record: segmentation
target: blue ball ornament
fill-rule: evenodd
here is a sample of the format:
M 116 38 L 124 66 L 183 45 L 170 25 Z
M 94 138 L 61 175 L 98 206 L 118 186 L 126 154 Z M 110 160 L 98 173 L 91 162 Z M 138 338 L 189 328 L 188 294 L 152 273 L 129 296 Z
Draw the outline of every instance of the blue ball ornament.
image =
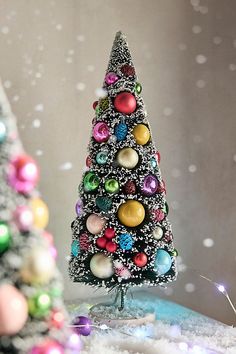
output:
M 166 273 L 170 270 L 172 264 L 172 260 L 170 254 L 166 251 L 162 249 L 159 249 L 156 254 L 155 263 L 155 268 L 154 266 L 155 271 L 157 271 L 159 275 L 162 275 Z
M 128 233 L 124 233 L 119 236 L 119 244 L 121 248 L 121 249 L 126 250 L 127 250 L 127 251 L 132 249 L 133 243 L 132 235 Z
M 71 251 L 72 255 L 76 257 L 77 256 L 78 256 L 80 250 L 79 243 L 77 240 L 74 240 L 71 245 Z
M 5 124 L 1 119 L 0 121 L 0 143 L 2 143 L 6 140 L 7 134 L 7 129 Z
M 117 125 L 116 124 L 115 131 L 115 135 L 117 139 L 117 141 L 121 141 L 125 139 L 128 131 L 128 128 L 126 124 L 122 122 Z

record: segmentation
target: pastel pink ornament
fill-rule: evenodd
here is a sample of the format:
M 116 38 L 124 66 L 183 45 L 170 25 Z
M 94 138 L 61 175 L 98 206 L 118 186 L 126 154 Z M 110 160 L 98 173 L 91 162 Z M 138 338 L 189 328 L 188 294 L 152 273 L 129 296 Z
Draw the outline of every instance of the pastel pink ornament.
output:
M 93 129 L 93 136 L 96 141 L 100 143 L 102 142 L 106 142 L 109 138 L 110 137 L 110 133 L 108 125 L 104 122 L 100 122 L 96 124 Z
M 57 254 L 58 254 L 57 250 L 55 246 L 50 246 L 49 248 L 49 252 L 54 260 L 55 259 L 57 258 Z
M 49 246 L 53 246 L 54 244 L 54 242 L 53 235 L 49 232 L 45 230 L 42 235 L 45 240 Z
M 21 232 L 26 232 L 30 230 L 32 228 L 33 224 L 33 214 L 31 209 L 26 205 L 21 205 L 23 206 L 18 206 L 13 215 L 14 221 L 16 225 Z
M 36 163 L 30 156 L 26 155 L 22 155 L 17 157 L 10 163 L 8 173 L 8 182 L 17 192 L 25 194 L 29 193 L 33 190 L 37 183 L 39 179 L 39 173 L 38 168 Z
M 108 72 L 110 73 L 107 73 L 105 77 L 105 81 L 108 85 L 112 85 L 113 84 L 117 81 L 118 81 L 119 78 L 117 74 L 113 72 Z
M 160 222 L 161 221 L 165 218 L 165 214 L 163 210 L 159 209 L 155 209 L 157 210 L 153 210 L 153 217 L 156 221 Z
M 86 222 L 86 226 L 88 230 L 90 233 L 95 235 L 100 233 L 105 225 L 106 221 L 106 220 L 99 215 L 95 214 L 91 214 L 88 218 Z
M 0 286 L 0 335 L 13 335 L 19 332 L 24 326 L 27 320 L 28 314 L 28 307 L 26 299 L 18 289 L 13 286 L 9 284 L 4 284 Z
M 65 352 L 61 344 L 54 340 L 49 338 L 50 339 L 47 339 L 43 342 L 35 345 L 30 351 L 29 354 L 64 354 Z

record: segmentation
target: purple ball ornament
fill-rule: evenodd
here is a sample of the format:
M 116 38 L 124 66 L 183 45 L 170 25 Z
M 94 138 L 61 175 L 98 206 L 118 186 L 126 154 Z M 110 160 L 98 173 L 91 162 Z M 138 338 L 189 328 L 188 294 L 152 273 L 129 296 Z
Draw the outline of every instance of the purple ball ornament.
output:
M 157 192 L 158 186 L 159 184 L 157 178 L 153 175 L 147 175 L 144 179 L 142 189 L 142 193 L 147 196 L 151 196 Z
M 107 124 L 103 122 L 100 122 L 96 124 L 93 129 L 93 136 L 95 140 L 99 143 L 105 142 L 109 139 L 110 135 L 110 133 L 109 128 Z
M 105 82 L 108 84 L 106 85 L 111 85 L 115 83 L 119 79 L 118 75 L 113 72 L 108 72 L 110 73 L 107 73 L 105 77 Z
M 82 216 L 81 215 L 83 211 L 83 203 L 81 199 L 79 199 L 76 204 L 75 207 L 76 213 L 78 216 Z
M 92 323 L 91 319 L 85 316 L 78 316 L 73 320 L 72 325 L 76 326 L 73 328 L 75 333 L 85 336 L 87 336 L 91 333 L 92 329 Z
M 72 333 L 69 337 L 69 338 L 66 344 L 66 348 L 71 350 L 69 351 L 76 354 L 77 354 L 81 351 L 83 346 L 82 343 L 80 336 L 76 333 Z

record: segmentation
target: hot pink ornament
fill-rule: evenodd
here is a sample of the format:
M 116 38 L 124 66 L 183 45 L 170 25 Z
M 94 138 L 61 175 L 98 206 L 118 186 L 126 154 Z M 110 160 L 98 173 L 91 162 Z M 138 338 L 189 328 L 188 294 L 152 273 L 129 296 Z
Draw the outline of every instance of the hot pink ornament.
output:
M 13 217 L 16 225 L 21 232 L 26 232 L 30 230 L 33 224 L 33 215 L 32 211 L 28 206 L 24 205 L 22 206 L 18 206 L 15 212 L 14 213 Z
M 22 329 L 25 324 L 27 320 L 28 314 L 28 307 L 27 302 L 25 298 L 19 290 L 13 286 L 9 284 L 3 284 L 0 288 L 0 335 L 12 335 L 18 333 Z
M 96 124 L 93 129 L 93 136 L 96 141 L 100 143 L 108 140 L 110 136 L 110 133 L 109 128 L 107 124 L 103 122 L 100 122 Z
M 17 157 L 10 163 L 8 174 L 8 181 L 9 183 L 17 192 L 25 194 L 31 192 L 37 183 L 39 178 L 39 173 L 38 168 L 36 163 L 30 156 L 26 155 L 22 155 Z
M 116 80 L 117 82 L 119 78 L 118 75 L 113 72 L 110 72 L 106 74 L 105 78 L 105 82 L 109 85 L 110 85 L 116 82 Z
M 30 350 L 29 354 L 63 354 L 65 353 L 63 348 L 57 341 L 50 339 L 46 339 L 44 342 L 35 346 Z

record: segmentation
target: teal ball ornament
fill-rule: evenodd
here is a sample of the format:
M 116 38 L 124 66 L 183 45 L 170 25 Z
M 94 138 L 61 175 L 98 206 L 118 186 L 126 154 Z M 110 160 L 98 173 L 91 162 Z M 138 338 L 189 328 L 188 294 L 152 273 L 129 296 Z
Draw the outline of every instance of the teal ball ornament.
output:
M 163 275 L 167 273 L 170 269 L 172 264 L 172 260 L 170 254 L 166 251 L 163 249 L 159 249 L 156 254 L 155 262 L 155 266 L 154 268 L 158 275 Z
M 96 206 L 102 211 L 107 212 L 111 209 L 112 205 L 112 201 L 109 197 L 99 196 L 96 199 Z
M 128 128 L 126 124 L 122 122 L 122 123 L 117 124 L 115 128 L 115 135 L 117 139 L 117 141 L 121 141 L 125 139 L 127 135 L 128 129 Z
M 105 151 L 99 151 L 96 156 L 96 162 L 100 165 L 105 165 L 107 163 L 108 159 L 108 151 L 104 150 Z
M 128 233 L 124 233 L 119 236 L 119 242 L 120 248 L 127 251 L 132 249 L 133 243 L 132 235 Z
M 76 257 L 77 256 L 78 256 L 80 250 L 79 243 L 77 240 L 74 240 L 71 245 L 71 251 L 72 255 Z
M 0 144 L 4 142 L 6 140 L 7 134 L 7 129 L 5 124 L 1 119 L 0 121 Z
M 97 190 L 99 186 L 100 180 L 100 178 L 93 172 L 87 172 L 84 177 L 83 182 L 85 192 L 93 192 Z

